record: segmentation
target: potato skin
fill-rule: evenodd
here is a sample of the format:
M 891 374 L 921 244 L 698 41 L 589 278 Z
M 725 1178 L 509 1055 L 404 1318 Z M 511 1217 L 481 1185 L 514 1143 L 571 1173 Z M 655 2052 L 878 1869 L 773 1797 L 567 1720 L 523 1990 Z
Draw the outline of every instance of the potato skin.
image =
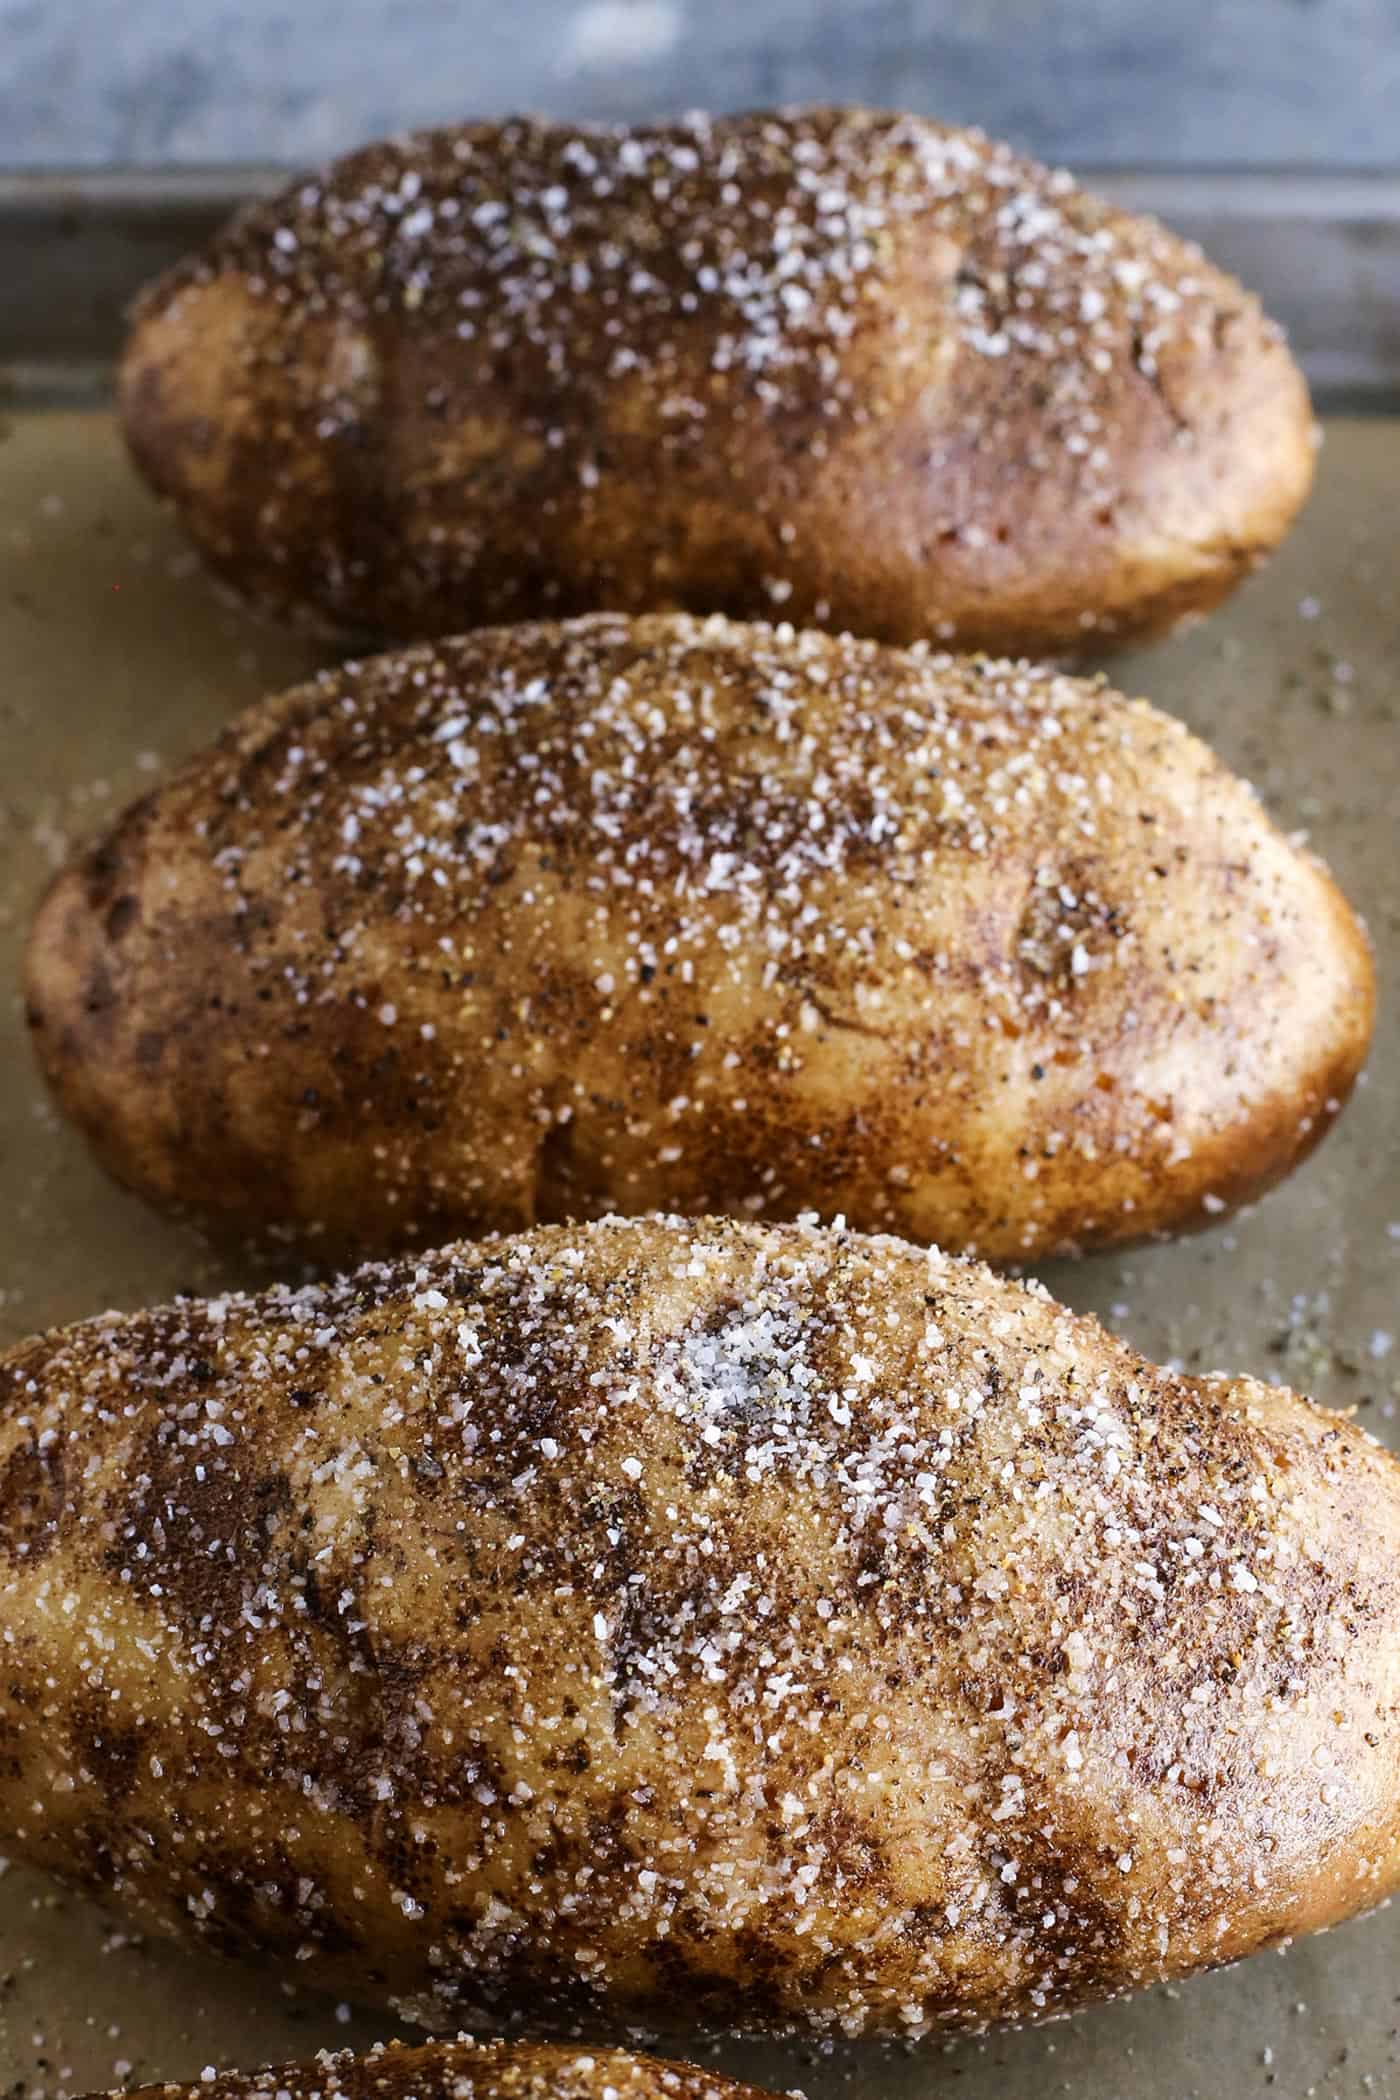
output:
M 1233 1957 L 1379 1902 L 1400 1880 L 1400 1469 L 1358 1428 L 1272 1387 L 1163 1372 L 1045 1295 L 929 1249 L 812 1228 L 656 1220 L 549 1229 L 366 1270 L 333 1285 L 104 1317 L 22 1346 L 0 1362 L 0 1830 L 7 1848 L 118 1898 L 145 1921 L 290 1959 L 306 1978 L 442 2028 L 473 2019 L 911 2034 L 1049 2014 Z
M 833 1216 L 1006 1260 L 1200 1225 L 1269 1183 L 1312 1146 L 1344 1099 L 1369 1044 L 1375 991 L 1364 934 L 1322 869 L 1279 837 L 1247 790 L 1175 721 L 1096 684 L 1021 665 L 971 662 L 719 620 L 595 618 L 479 634 L 345 668 L 256 709 L 58 880 L 30 940 L 27 989 L 39 1057 L 59 1099 L 121 1181 L 232 1236 L 289 1237 L 323 1253 L 363 1253 L 610 1211 Z
M 301 2100 L 614 2100 L 762 2100 L 774 2100 L 764 2090 L 731 2080 L 712 2070 L 617 2049 L 592 2049 L 526 2042 L 480 2042 L 462 2038 L 410 2048 L 396 2042 L 357 2056 L 348 2051 L 321 2053 L 311 2062 L 271 2067 L 251 2073 L 227 2072 L 187 2085 L 168 2083 L 124 2089 L 128 2100 Z
M 1307 390 L 1278 333 L 1239 285 L 1153 221 L 1123 214 L 981 135 L 863 109 L 815 109 L 582 132 L 532 121 L 466 125 L 369 147 L 240 214 L 204 253 L 156 284 L 138 305 L 120 379 L 121 404 L 135 464 L 175 504 L 215 574 L 267 611 L 339 636 L 428 637 L 487 622 L 608 609 L 771 615 L 883 638 L 1046 654 L 1155 629 L 1216 603 L 1283 534 L 1310 487 L 1314 444 Z

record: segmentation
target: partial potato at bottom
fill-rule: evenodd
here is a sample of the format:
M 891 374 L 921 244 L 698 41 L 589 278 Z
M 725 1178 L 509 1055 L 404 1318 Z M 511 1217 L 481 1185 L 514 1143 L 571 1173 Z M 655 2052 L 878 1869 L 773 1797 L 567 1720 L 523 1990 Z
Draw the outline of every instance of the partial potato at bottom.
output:
M 711 619 L 600 617 L 477 634 L 347 667 L 249 712 L 214 749 L 132 810 L 52 888 L 29 943 L 28 994 L 37 1051 L 58 1099 L 123 1183 L 236 1236 L 295 1238 L 319 1252 L 360 1254 L 610 1210 L 830 1216 L 1009 1259 L 1199 1226 L 1275 1180 L 1315 1144 L 1345 1098 L 1369 1044 L 1375 991 L 1364 933 L 1318 862 L 1284 841 L 1248 790 L 1176 722 L 1099 684 L 1039 670 Z
M 553 1229 L 364 1270 L 337 1284 L 108 1316 L 24 1345 L 0 1361 L 0 1840 L 160 1925 L 297 1962 L 299 1975 L 439 2027 L 474 2018 L 902 2033 L 1045 2015 L 1244 1954 L 1378 1902 L 1400 1884 L 1400 1466 L 1352 1424 L 1264 1384 L 1160 1371 L 1044 1294 L 906 1243 L 804 1228 L 656 1220 Z
M 461 2038 L 412 2048 L 394 2044 L 360 2055 L 323 2052 L 310 2062 L 273 2066 L 252 2073 L 224 2072 L 188 2085 L 168 2083 L 123 2089 L 127 2100 L 773 2100 L 773 2096 L 707 2069 L 616 2049 L 588 2049 L 533 2043 L 477 2042 Z
M 1314 441 L 1307 389 L 1279 334 L 1241 286 L 1155 222 L 1120 212 L 1001 145 L 918 118 L 839 109 L 686 119 L 625 132 L 522 121 L 459 126 L 365 148 L 244 211 L 199 255 L 152 287 L 138 308 L 121 371 L 121 405 L 135 463 L 176 506 L 213 571 L 268 611 L 339 634 L 410 638 L 496 621 L 615 608 L 785 616 L 900 642 L 924 639 L 1043 654 L 1159 627 L 1216 602 L 1280 539 L 1309 489 Z

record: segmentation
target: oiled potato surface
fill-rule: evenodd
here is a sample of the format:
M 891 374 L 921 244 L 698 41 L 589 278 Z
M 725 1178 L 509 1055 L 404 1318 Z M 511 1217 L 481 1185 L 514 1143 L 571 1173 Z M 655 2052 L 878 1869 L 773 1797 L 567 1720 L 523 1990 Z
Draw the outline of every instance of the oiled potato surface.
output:
M 60 1101 L 120 1180 L 235 1235 L 273 1235 L 357 1255 L 545 1221 L 660 1208 L 790 1218 L 808 1209 L 999 1259 L 1202 1225 L 1277 1178 L 1316 1142 L 1345 1098 L 1370 1042 L 1374 985 L 1364 934 L 1323 870 L 1273 828 L 1251 793 L 1174 720 L 1097 684 L 1018 664 L 968 660 L 722 620 L 596 618 L 485 632 L 349 666 L 247 714 L 213 750 L 132 811 L 52 889 L 31 939 L 27 983 L 37 1051 Z
M 1155 222 L 1120 212 L 1002 145 L 916 118 L 837 109 L 678 120 L 627 132 L 532 122 L 464 125 L 366 148 L 241 213 L 205 252 L 154 286 L 139 307 L 121 373 L 121 402 L 136 464 L 176 505 L 214 572 L 269 611 L 333 632 L 407 639 L 498 621 L 608 609 L 781 616 L 880 637 L 1046 653 L 1161 626 L 1217 601 L 1282 535 L 1310 485 L 1314 438 L 1306 388 L 1278 333 L 1241 286 Z
M 480 2043 L 462 2039 L 410 2048 L 394 2043 L 362 2055 L 322 2052 L 312 2062 L 274 2066 L 250 2073 L 208 2073 L 194 2085 L 169 2083 L 125 2090 L 132 2100 L 772 2100 L 759 2089 L 727 2079 L 713 2070 L 610 2048 L 567 2047 L 536 2043 Z
M 4 1359 L 0 1451 L 0 1835 L 10 1848 L 230 1950 L 268 1948 L 359 2002 L 390 2001 L 431 2025 L 517 2017 L 906 2033 L 1049 2013 L 1241 1954 L 1380 1900 L 1400 1878 L 1400 1469 L 1354 1425 L 1250 1380 L 1196 1380 L 1158 1369 L 1040 1292 L 906 1243 L 819 1230 L 673 1220 L 557 1228 L 366 1270 L 338 1284 L 103 1318 L 27 1344 Z

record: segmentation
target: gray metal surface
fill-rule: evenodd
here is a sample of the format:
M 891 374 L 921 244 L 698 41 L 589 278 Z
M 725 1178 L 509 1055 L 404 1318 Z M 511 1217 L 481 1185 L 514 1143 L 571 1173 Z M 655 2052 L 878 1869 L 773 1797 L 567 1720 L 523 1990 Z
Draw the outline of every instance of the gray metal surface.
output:
M 864 99 L 982 124 L 1047 157 L 1088 165 L 1138 158 L 1177 163 L 1396 165 L 1395 109 L 1400 99 L 1400 27 L 1394 0 L 906 0 L 468 0 L 200 0 L 0 0 L 0 153 L 13 162 L 163 163 L 255 159 L 307 160 L 403 125 L 526 106 L 575 116 L 633 117 L 686 106 L 741 107 L 783 99 Z

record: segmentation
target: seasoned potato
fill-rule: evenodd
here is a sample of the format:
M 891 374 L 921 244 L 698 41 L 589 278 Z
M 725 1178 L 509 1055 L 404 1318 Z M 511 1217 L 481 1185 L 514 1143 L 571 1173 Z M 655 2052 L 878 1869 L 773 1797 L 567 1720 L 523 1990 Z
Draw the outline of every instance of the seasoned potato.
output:
M 462 2039 L 410 2048 L 395 2044 L 362 2055 L 321 2053 L 312 2062 L 210 2076 L 186 2087 L 176 2083 L 125 2089 L 125 2100 L 772 2100 L 772 2096 L 708 2070 L 615 2049 L 586 2049 L 530 2043 L 477 2043 Z
M 1250 793 L 1174 721 L 1096 685 L 1020 665 L 969 662 L 715 620 L 599 618 L 475 635 L 344 669 L 256 710 L 59 880 L 34 927 L 27 980 L 39 1055 L 60 1100 L 123 1182 L 238 1234 L 280 1231 L 326 1249 L 364 1252 L 618 1209 L 795 1215 L 809 1208 L 1002 1259 L 1203 1223 L 1279 1175 L 1316 1141 L 1348 1091 L 1370 1039 L 1374 987 L 1363 933 L 1323 871 L 1273 830 Z
M 1046 1296 L 931 1250 L 808 1227 L 657 1220 L 550 1229 L 363 1270 L 340 1283 L 102 1318 L 27 1344 L 0 1361 L 0 1838 L 27 1857 L 120 1898 L 143 1920 L 298 1961 L 300 1973 L 433 2026 L 483 2017 L 910 2033 L 1046 2014 L 1225 1960 L 1371 1905 L 1400 1885 L 1400 1467 L 1352 1424 L 1266 1385 L 1164 1372 Z
M 1153 221 L 1123 214 L 981 135 L 859 109 L 687 119 L 633 132 L 518 122 L 460 126 L 368 148 L 240 214 L 206 251 L 155 285 L 138 307 L 121 375 L 121 403 L 136 464 L 176 505 L 214 572 L 263 607 L 332 633 L 431 636 L 490 621 L 611 608 L 782 615 L 895 641 L 940 639 L 1004 650 L 1053 651 L 1161 626 L 1217 601 L 1282 535 L 1308 490 L 1314 453 L 1308 394 L 1279 334 L 1239 285 Z

